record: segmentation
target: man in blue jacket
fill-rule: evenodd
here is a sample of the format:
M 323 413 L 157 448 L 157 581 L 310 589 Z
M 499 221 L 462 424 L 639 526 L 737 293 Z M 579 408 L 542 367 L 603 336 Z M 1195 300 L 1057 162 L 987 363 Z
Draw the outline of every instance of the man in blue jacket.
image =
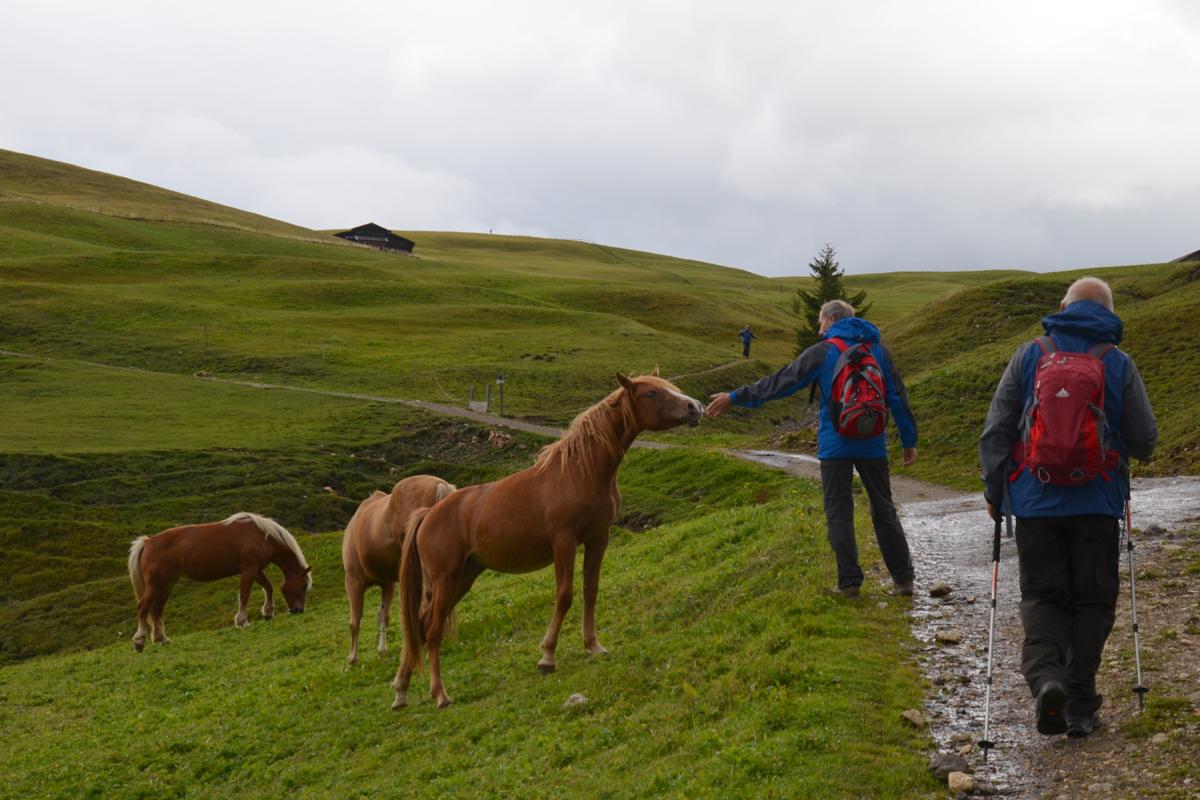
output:
M 1015 515 L 1021 591 L 1021 617 L 1025 633 L 1021 668 L 1034 697 L 1038 731 L 1046 735 L 1087 736 L 1099 726 L 1100 697 L 1094 683 L 1103 647 L 1113 626 L 1119 585 L 1119 519 L 1123 516 L 1128 490 L 1127 458 L 1149 458 L 1158 439 L 1157 425 L 1144 385 L 1132 358 L 1115 347 L 1122 339 L 1123 323 L 1114 312 L 1109 285 L 1097 278 L 1082 278 L 1069 287 L 1058 312 L 1042 320 L 1049 341 L 1025 343 L 1014 354 L 992 398 L 979 446 L 988 513 L 997 521 L 1001 512 Z M 1051 482 L 1050 474 L 1013 461 L 1014 454 L 1023 459 L 1026 434 L 1038 367 L 1046 352 L 1092 354 L 1103 361 L 1104 395 L 1101 443 L 1115 454 L 1104 470 L 1089 481 L 1083 473 L 1074 486 Z
M 757 339 L 757 337 L 753 332 L 747 323 L 739 333 L 742 343 L 744 358 L 749 358 L 751 343 L 752 340 Z
M 796 360 L 772 375 L 728 393 L 713 394 L 706 413 L 714 418 L 723 414 L 733 405 L 754 409 L 771 400 L 787 397 L 817 381 L 821 397 L 818 436 L 818 446 L 829 541 L 836 557 L 838 573 L 837 590 L 847 598 L 859 598 L 864 575 L 859 563 L 854 529 L 852 487 L 853 470 L 857 470 L 868 495 L 876 538 L 898 595 L 912 596 L 914 572 L 906 539 L 892 499 L 885 432 L 868 438 L 851 438 L 840 435 L 829 411 L 835 367 L 842 352 L 831 340 L 836 338 L 848 345 L 866 343 L 883 372 L 886 389 L 886 402 L 899 429 L 905 467 L 916 463 L 917 430 L 902 381 L 875 325 L 855 316 L 853 306 L 836 299 L 823 305 L 818 316 L 822 340 L 803 351 Z

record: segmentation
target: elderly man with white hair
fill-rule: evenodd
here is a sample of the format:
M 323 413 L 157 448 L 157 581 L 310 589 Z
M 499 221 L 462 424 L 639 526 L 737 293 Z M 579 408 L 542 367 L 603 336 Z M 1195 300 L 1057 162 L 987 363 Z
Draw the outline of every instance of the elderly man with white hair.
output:
M 1132 359 L 1118 348 L 1124 325 L 1114 312 L 1111 289 L 1104 281 L 1088 276 L 1071 284 L 1057 312 L 1042 319 L 1045 335 L 1022 345 L 1011 359 L 991 401 L 979 447 L 988 513 L 999 523 L 1000 513 L 1015 515 L 1024 638 L 1021 668 L 1034 697 L 1037 728 L 1044 735 L 1086 736 L 1097 730 L 1102 697 L 1096 692 L 1095 677 L 1103 648 L 1114 623 L 1118 591 L 1119 525 L 1128 495 L 1128 458 L 1148 459 L 1158 439 L 1156 422 L 1142 379 Z
M 854 307 L 839 299 L 823 304 L 819 314 L 821 341 L 805 349 L 796 360 L 772 375 L 728 393 L 714 394 L 706 412 L 709 416 L 718 417 L 734 405 L 754 409 L 771 400 L 786 397 L 816 382 L 821 396 L 818 443 L 828 538 L 837 562 L 837 593 L 849 599 L 860 598 L 864 575 L 859 563 L 854 527 L 853 472 L 857 471 L 869 498 L 872 521 L 881 553 L 893 580 L 893 591 L 900 596 L 913 595 L 914 570 L 907 541 L 892 498 L 885 428 L 890 410 L 899 431 L 905 467 L 916 462 L 917 429 L 902 381 L 875 325 L 855 315 Z

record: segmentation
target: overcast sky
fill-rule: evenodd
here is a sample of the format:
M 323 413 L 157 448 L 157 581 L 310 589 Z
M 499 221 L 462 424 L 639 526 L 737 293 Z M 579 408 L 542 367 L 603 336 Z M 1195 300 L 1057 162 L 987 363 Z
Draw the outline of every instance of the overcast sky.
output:
M 994 267 L 1048 269 L 1168 260 L 1200 247 L 1200 3 L 1189 0 L 1055 0 L 863 2 L 325 2 L 70 2 L 5 0 L 0 33 L 0 146 L 104 170 L 311 227 L 346 227 L 370 220 L 400 230 L 486 230 L 588 240 L 714 261 L 770 275 L 801 274 L 822 243 L 833 243 L 847 272 Z

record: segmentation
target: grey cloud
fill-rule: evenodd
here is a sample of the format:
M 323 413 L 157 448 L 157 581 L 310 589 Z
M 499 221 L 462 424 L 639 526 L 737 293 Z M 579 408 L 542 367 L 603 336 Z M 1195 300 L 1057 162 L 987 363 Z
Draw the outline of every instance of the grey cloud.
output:
M 714 3 L 542 3 L 360 4 L 344 12 L 316 3 L 97 4 L 16 2 L 5 12 L 10 46 L 0 52 L 0 70 L 21 78 L 0 84 L 0 145 L 104 169 L 314 227 L 330 227 L 370 219 L 398 228 L 494 229 L 592 240 L 711 260 L 770 274 L 799 274 L 818 247 L 832 241 L 850 272 L 924 267 L 1063 267 L 1167 258 L 1200 247 L 1200 141 L 1198 17 L 1184 0 L 982 4 L 941 0 L 920 4 Z

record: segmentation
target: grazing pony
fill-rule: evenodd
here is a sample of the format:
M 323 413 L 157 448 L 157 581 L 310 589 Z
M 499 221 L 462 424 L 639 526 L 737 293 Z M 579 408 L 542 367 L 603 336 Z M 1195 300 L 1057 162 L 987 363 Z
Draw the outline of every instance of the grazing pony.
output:
M 142 651 L 148 632 L 147 621 L 153 626 L 155 642 L 167 643 L 163 622 L 163 611 L 170 589 L 181 575 L 199 581 L 211 581 L 240 574 L 240 606 L 233 623 L 237 627 L 248 627 L 246 608 L 253 582 L 257 581 L 264 589 L 265 602 L 261 609 L 264 620 L 274 617 L 273 588 L 264 571 L 268 563 L 275 563 L 285 573 L 281 590 L 291 614 L 304 611 L 307 591 L 311 586 L 311 569 L 294 537 L 274 520 L 242 511 L 220 522 L 175 527 L 151 536 L 141 536 L 132 543 L 128 559 L 128 569 L 138 607 L 139 626 L 133 638 L 135 650 Z
M 389 614 L 403 548 L 407 519 L 419 508 L 432 506 L 455 490 L 455 486 L 434 476 L 416 475 L 404 479 L 395 484 L 390 494 L 377 491 L 361 503 L 345 529 L 342 546 L 345 584 L 350 610 L 350 650 L 346 661 L 351 665 L 358 663 L 358 645 L 365 590 L 372 586 L 380 586 L 382 598 L 378 618 L 379 628 L 377 650 L 380 656 L 386 655 Z
M 428 644 L 431 675 L 430 693 L 441 708 L 450 704 L 440 674 L 440 648 L 450 613 L 485 568 L 507 573 L 523 573 L 554 565 L 557 590 L 555 610 L 542 643 L 539 670 L 547 674 L 555 669 L 554 656 L 561 624 L 571 604 L 574 563 L 578 546 L 584 547 L 583 610 L 583 645 L 592 654 L 604 653 L 595 631 L 595 608 L 601 563 L 620 504 L 615 472 L 638 433 L 699 424 L 703 406 L 657 375 L 652 374 L 634 378 L 617 375 L 620 387 L 591 408 L 581 413 L 559 441 L 544 448 L 533 466 L 498 481 L 460 489 L 430 509 L 417 511 L 410 520 L 400 571 L 404 652 L 392 686 L 395 690 L 394 709 L 405 705 L 412 672 L 422 664 L 422 646 Z

